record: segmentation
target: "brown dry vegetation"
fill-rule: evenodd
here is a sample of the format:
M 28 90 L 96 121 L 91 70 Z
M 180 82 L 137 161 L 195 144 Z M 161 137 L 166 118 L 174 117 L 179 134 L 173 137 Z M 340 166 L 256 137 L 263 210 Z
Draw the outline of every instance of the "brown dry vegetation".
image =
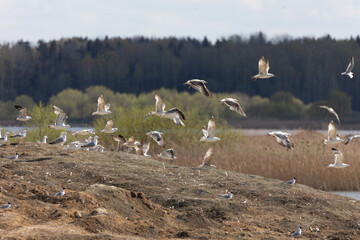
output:
M 175 238 L 196 239 L 285 239 L 300 226 L 304 227 L 301 239 L 358 239 L 360 234 L 359 219 L 360 201 L 317 190 L 301 184 L 293 186 L 285 185 L 282 181 L 216 169 L 201 170 L 197 168 L 180 167 L 140 156 L 118 152 L 107 151 L 103 153 L 82 151 L 70 152 L 65 151 L 56 146 L 41 146 L 34 143 L 25 143 L 18 146 L 5 146 L 0 148 L 0 204 L 10 201 L 13 207 L 0 211 L 0 239 L 171 239 Z M 268 142 L 268 152 L 277 152 L 285 150 L 278 156 L 297 153 L 286 150 L 260 137 L 257 143 Z M 15 152 L 26 153 L 16 161 L 10 161 L 5 158 Z M 66 189 L 66 195 L 59 197 L 52 197 L 63 185 Z M 228 190 L 234 193 L 233 199 L 223 199 L 219 197 Z M 194 155 L 192 165 L 197 165 L 198 161 Z M 186 161 L 179 157 L 177 163 L 182 164 Z M 215 163 L 220 164 L 219 152 Z M 321 231 L 316 231 L 317 226 Z
M 303 131 L 294 135 L 290 139 L 295 145 L 294 150 L 289 150 L 279 145 L 273 137 L 267 136 L 224 136 L 221 141 L 214 143 L 200 143 L 198 138 L 193 138 L 186 140 L 182 140 L 180 143 L 171 141 L 171 135 L 166 138 L 167 145 L 173 147 L 178 158 L 176 163 L 181 166 L 199 166 L 204 155 L 209 146 L 214 146 L 214 154 L 213 163 L 220 169 L 236 171 L 248 174 L 253 174 L 276 179 L 287 180 L 291 179 L 295 176 L 299 182 L 317 189 L 328 190 L 360 190 L 360 181 L 359 177 L 360 163 L 359 159 L 360 153 L 359 142 L 355 139 L 347 145 L 341 144 L 327 146 L 323 146 L 322 142 L 327 136 L 315 131 Z M 328 169 L 327 165 L 334 162 L 334 156 L 330 147 L 335 147 L 343 153 L 344 157 L 344 162 L 351 166 L 343 169 Z

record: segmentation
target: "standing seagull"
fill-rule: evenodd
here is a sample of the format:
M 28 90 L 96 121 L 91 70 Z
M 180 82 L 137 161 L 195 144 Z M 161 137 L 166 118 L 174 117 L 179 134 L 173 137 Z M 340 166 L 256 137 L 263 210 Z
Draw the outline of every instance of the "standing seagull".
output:
M 0 138 L 0 143 L 1 145 L 5 144 L 6 141 L 7 143 L 7 137 L 9 133 L 10 132 L 6 132 L 3 137 Z
M 233 197 L 233 192 L 228 192 L 230 193 L 221 195 L 221 198 L 230 199 Z
M 198 167 L 203 168 L 216 168 L 216 166 L 211 164 L 211 163 L 213 156 L 213 149 L 212 147 L 208 149 L 203 159 L 203 161 L 201 165 Z
M 331 120 L 328 126 L 328 139 L 324 139 L 323 142 L 324 145 L 329 144 L 335 144 L 339 143 L 343 141 L 339 136 L 339 134 L 337 134 L 337 130 L 333 122 L 333 120 Z
M 327 110 L 334 115 L 337 119 L 340 125 L 340 120 L 338 115 L 333 109 L 333 108 L 326 106 L 322 105 L 324 106 L 318 106 L 319 108 L 323 108 Z
M 66 143 L 67 136 L 67 132 L 61 132 L 60 135 L 61 136 L 48 144 L 50 144 L 54 145 L 57 144 L 64 145 L 65 141 Z
M 155 107 L 156 107 L 155 111 L 150 112 L 143 118 L 143 122 L 147 117 L 152 116 L 158 116 L 162 118 L 168 118 L 173 120 L 175 124 L 182 125 L 180 126 L 185 126 L 185 125 L 181 120 L 181 119 L 185 120 L 185 115 L 177 108 L 172 108 L 167 111 L 165 111 L 165 104 L 161 98 L 156 92 L 155 95 L 155 101 L 156 99 Z
M 147 133 L 146 134 L 146 135 L 151 137 L 152 139 L 156 141 L 159 146 L 164 147 L 165 147 L 164 138 L 163 140 L 162 134 L 161 132 L 155 131 L 151 131 Z
M 8 157 L 8 159 L 13 160 L 19 159 L 18 158 L 19 156 L 17 152 L 14 156 Z
M 293 144 L 291 144 L 289 138 L 287 137 L 292 135 L 291 134 L 285 132 L 277 131 L 275 132 L 271 132 L 267 134 L 270 136 L 274 136 L 279 144 L 283 146 L 288 148 L 289 149 L 293 149 Z
M 55 125 L 50 125 L 47 127 L 52 128 L 62 130 L 69 128 L 70 128 L 70 125 L 66 125 L 65 122 L 68 117 L 63 110 L 54 105 L 53 104 L 53 108 L 54 112 L 57 116 L 55 123 Z
M 55 196 L 61 196 L 65 195 L 65 187 L 64 189 L 63 187 L 61 191 L 56 193 L 56 194 L 53 195 Z
M 94 141 L 89 142 L 84 145 L 81 146 L 81 148 L 94 148 L 96 147 L 98 143 L 97 138 L 98 140 L 98 136 L 95 136 L 93 140 Z
M 175 157 L 174 152 L 172 148 L 170 149 L 168 149 L 160 153 L 158 156 L 165 159 L 169 159 L 173 162 L 176 158 L 176 155 Z
M 114 122 L 112 118 L 111 120 L 107 121 L 107 122 L 103 130 L 101 130 L 101 132 L 106 133 L 113 133 L 117 131 L 119 129 L 117 128 L 113 128 L 113 126 Z
M 346 146 L 352 139 L 354 139 L 359 138 L 360 136 L 360 135 L 355 135 L 348 137 L 348 138 L 345 143 Z
M 27 116 L 27 109 L 25 107 L 18 105 L 13 106 L 19 111 L 19 115 L 16 119 L 16 120 L 21 121 L 27 121 L 31 119 L 31 117 L 29 116 Z
M 343 163 L 343 154 L 338 150 L 334 148 L 331 148 L 334 154 L 334 164 L 330 164 L 327 166 L 328 168 L 332 167 L 337 168 L 344 168 L 350 166 L 347 164 Z
M 259 72 L 258 74 L 253 76 L 252 79 L 254 79 L 255 82 L 258 78 L 263 79 L 274 77 L 274 74 L 270 73 L 268 73 L 270 67 L 269 66 L 269 62 L 267 59 L 266 61 L 263 55 L 259 60 L 258 63 L 258 68 Z
M 214 97 L 213 95 L 208 89 L 205 84 L 206 83 L 208 83 L 204 80 L 194 79 L 190 80 L 189 80 L 183 84 L 185 85 L 189 85 L 189 89 L 191 87 L 203 94 L 205 96 L 210 97 L 208 98 L 212 98 Z
M 27 130 L 22 130 L 21 132 L 15 133 L 15 134 L 10 136 L 10 138 L 17 138 L 21 139 L 26 137 Z
M 218 141 L 221 139 L 217 137 L 215 137 L 215 131 L 216 127 L 214 119 L 214 116 L 212 116 L 210 120 L 208 122 L 208 128 L 206 129 L 205 125 L 202 130 L 204 135 L 200 140 L 200 141 L 205 142 L 213 142 Z
M 98 99 L 97 110 L 97 111 L 92 113 L 93 117 L 95 115 L 104 115 L 113 113 L 109 110 L 110 108 L 110 104 L 105 104 L 105 102 L 102 94 Z
M 294 185 L 295 185 L 296 181 L 296 177 L 294 177 L 294 178 L 286 182 L 285 183 L 285 184 Z
M 219 101 L 226 105 L 230 108 L 230 110 L 234 111 L 245 117 L 246 117 L 246 115 L 239 103 L 237 99 L 231 98 L 226 98 Z
M 0 206 L 0 209 L 6 209 L 11 207 L 11 203 L 9 201 L 8 203 Z
M 301 235 L 302 231 L 302 227 L 299 227 L 298 230 L 290 235 L 292 237 L 297 237 Z
M 341 73 L 341 75 L 347 75 L 351 78 L 353 78 L 353 75 L 355 75 L 351 72 L 354 66 L 354 57 L 351 57 L 351 59 L 347 68 L 345 72 Z

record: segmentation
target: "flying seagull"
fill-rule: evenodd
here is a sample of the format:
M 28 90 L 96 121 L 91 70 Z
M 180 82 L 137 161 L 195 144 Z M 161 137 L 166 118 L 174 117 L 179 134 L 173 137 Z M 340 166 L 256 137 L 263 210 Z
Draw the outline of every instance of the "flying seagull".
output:
M 323 108 L 327 110 L 334 115 L 337 119 L 340 124 L 340 120 L 338 115 L 333 109 L 333 108 L 326 106 L 322 105 L 324 106 L 318 106 L 319 108 Z
M 216 168 L 216 166 L 211 164 L 211 162 L 213 158 L 213 149 L 211 146 L 207 151 L 203 159 L 202 164 L 198 167 L 203 168 Z
M 53 108 L 54 112 L 57 116 L 55 123 L 55 125 L 50 125 L 47 127 L 52 128 L 62 130 L 69 128 L 70 128 L 70 125 L 66 125 L 65 122 L 68 117 L 63 110 L 54 105 L 53 104 Z
M 172 108 L 167 111 L 165 111 L 165 104 L 161 98 L 156 92 L 155 94 L 155 101 L 156 99 L 155 106 L 155 111 L 150 112 L 143 118 L 143 122 L 147 117 L 152 116 L 158 116 L 162 118 L 168 118 L 173 120 L 175 124 L 183 126 L 185 126 L 185 124 L 180 119 L 185 120 L 185 116 L 181 110 L 175 107 L 176 108 Z
M 13 106 L 19 111 L 19 115 L 16 119 L 16 120 L 21 121 L 27 121 L 31 119 L 31 117 L 29 116 L 27 116 L 27 109 L 25 107 L 18 105 Z
M 301 235 L 302 231 L 302 227 L 299 227 L 297 231 L 291 234 L 290 237 L 297 237 Z
M 136 153 L 139 155 L 142 155 L 146 157 L 152 157 L 148 154 L 146 153 L 149 151 L 150 147 L 150 142 L 147 142 L 140 147 L 136 145 L 135 146 Z
M 259 72 L 258 74 L 253 76 L 252 79 L 254 79 L 255 82 L 258 78 L 263 79 L 274 77 L 274 74 L 270 73 L 268 73 L 270 67 L 269 66 L 269 62 L 267 59 L 266 61 L 263 55 L 259 60 L 258 64 L 258 68 Z
M 214 117 L 213 115 L 209 121 L 208 120 L 208 125 L 207 130 L 205 126 L 204 126 L 202 130 L 204 135 L 200 140 L 200 141 L 205 142 L 213 142 L 218 141 L 221 139 L 217 137 L 215 137 L 215 131 L 216 127 Z
M 329 144 L 336 144 L 342 142 L 343 140 L 341 139 L 339 134 L 337 134 L 337 130 L 334 123 L 333 124 L 333 120 L 330 120 L 330 122 L 328 126 L 328 139 L 324 139 L 323 142 L 324 145 Z
M 135 140 L 133 136 L 131 136 L 123 145 L 130 148 L 134 148 L 136 146 L 140 146 L 141 144 L 139 141 Z
M 112 118 L 111 120 L 107 121 L 107 122 L 103 130 L 101 130 L 101 132 L 106 133 L 113 133 L 117 131 L 119 129 L 117 128 L 113 128 L 113 126 L 114 122 Z
M 331 148 L 334 154 L 334 164 L 330 164 L 327 166 L 328 168 L 332 167 L 337 168 L 344 168 L 350 166 L 347 164 L 343 163 L 343 154 L 338 150 L 334 148 Z
M 347 75 L 351 78 L 353 78 L 353 75 L 355 75 L 351 72 L 354 66 L 354 57 L 351 57 L 351 59 L 347 68 L 345 72 L 341 73 L 341 75 Z
M 66 143 L 67 136 L 67 132 L 61 132 L 59 138 L 58 138 L 48 144 L 54 145 L 56 144 L 63 145 L 64 145 L 65 141 Z
M 102 94 L 100 97 L 98 97 L 97 111 L 92 113 L 93 117 L 95 115 L 104 115 L 113 113 L 109 110 L 110 108 L 110 104 L 105 104 L 105 102 Z
M 0 143 L 1 145 L 6 143 L 4 142 L 7 142 L 7 137 L 9 134 L 9 132 L 6 132 L 3 137 L 0 138 Z
M 61 188 L 63 189 L 61 191 L 54 194 L 55 198 L 57 196 L 61 196 L 65 195 L 65 188 Z
M 208 81 L 197 79 L 191 79 L 193 80 L 189 80 L 183 84 L 185 85 L 189 85 L 189 89 L 191 87 L 203 94 L 203 95 L 208 97 L 211 98 L 215 97 L 213 95 L 208 89 L 205 84 Z
M 164 138 L 163 140 L 162 134 L 161 132 L 155 131 L 151 131 L 147 133 L 146 134 L 146 135 L 151 137 L 152 139 L 156 141 L 159 146 L 164 147 L 165 147 Z
M 294 185 L 296 182 L 296 177 L 294 177 L 294 178 L 286 182 L 285 183 L 285 184 Z
M 293 145 L 290 141 L 288 137 L 292 135 L 290 134 L 285 132 L 277 131 L 275 132 L 271 132 L 266 135 L 273 136 L 274 136 L 279 144 L 283 146 L 288 148 L 289 149 L 293 149 L 294 146 Z
M 168 149 L 160 153 L 158 156 L 165 159 L 170 159 L 168 160 L 174 161 L 176 159 L 176 155 L 175 157 L 174 152 L 172 148 L 170 149 Z
M 231 98 L 226 98 L 219 101 L 226 105 L 230 108 L 230 110 L 234 111 L 245 117 L 246 117 L 246 115 L 239 103 L 237 99 Z
M 353 135 L 349 137 L 348 138 L 345 143 L 346 146 L 352 139 L 354 139 L 359 138 L 360 136 L 360 135 Z
M 11 203 L 9 201 L 8 203 L 0 206 L 0 209 L 6 209 L 11 207 Z
M 118 136 L 114 136 L 113 139 L 118 143 L 117 148 L 116 152 L 117 151 L 130 152 L 132 149 L 128 147 L 124 146 L 124 143 L 128 142 L 127 141 L 127 139 L 121 135 L 119 134 Z
M 71 134 L 76 137 L 79 135 L 84 135 L 95 134 L 94 130 L 90 129 L 83 129 L 85 130 L 80 130 L 73 133 Z

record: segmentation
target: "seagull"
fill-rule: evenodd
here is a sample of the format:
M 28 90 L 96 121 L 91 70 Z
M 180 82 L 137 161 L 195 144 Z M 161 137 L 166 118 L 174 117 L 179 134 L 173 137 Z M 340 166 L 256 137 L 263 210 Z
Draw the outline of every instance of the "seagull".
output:
M 57 144 L 64 145 L 64 142 L 65 144 L 67 138 L 66 135 L 67 137 L 67 132 L 61 132 L 59 138 L 58 138 L 48 144 Z
M 259 72 L 258 74 L 253 76 L 252 79 L 254 79 L 255 82 L 258 78 L 263 79 L 274 77 L 274 74 L 270 73 L 268 73 L 270 67 L 269 66 L 269 62 L 267 59 L 266 61 L 263 55 L 259 60 L 258 63 L 258 68 Z
M 55 195 L 54 193 L 55 198 L 57 196 L 61 196 L 65 195 L 65 188 L 64 189 L 63 187 L 61 191 L 56 193 Z
M 53 104 L 53 108 L 54 112 L 57 116 L 55 123 L 55 125 L 50 125 L 47 127 L 52 128 L 62 130 L 69 128 L 70 128 L 70 125 L 66 125 L 65 122 L 68 117 L 63 110 L 54 105 Z
M 353 135 L 349 137 L 348 138 L 345 143 L 346 146 L 352 139 L 354 139 L 359 138 L 360 136 L 360 135 Z
M 2 133 L 1 133 L 3 129 L 1 127 L 0 130 L 0 138 L 2 138 Z
M 297 231 L 291 234 L 290 237 L 297 237 L 301 235 L 302 231 L 302 227 L 299 227 Z
M 27 109 L 25 107 L 18 105 L 13 106 L 19 111 L 19 115 L 16 119 L 16 120 L 21 121 L 27 121 L 31 119 L 31 117 L 29 116 L 27 116 Z
M 275 132 L 271 132 L 266 135 L 273 136 L 274 136 L 279 144 L 283 146 L 288 148 L 289 149 L 293 149 L 293 144 L 291 144 L 289 138 L 287 137 L 292 135 L 290 134 L 285 132 L 277 131 Z
M 8 159 L 13 160 L 19 159 L 18 158 L 19 156 L 17 152 L 14 156 L 8 157 Z
M 102 94 L 98 99 L 97 110 L 97 111 L 92 113 L 93 117 L 95 115 L 104 115 L 113 113 L 109 110 L 110 108 L 110 104 L 105 104 L 105 102 Z
M 9 201 L 8 203 L 1 206 L 0 205 L 0 209 L 6 209 L 11 207 L 11 203 Z
M 98 140 L 98 136 L 95 136 L 93 140 L 94 141 L 89 142 L 84 145 L 81 146 L 81 148 L 94 148 L 96 147 L 98 143 L 97 138 Z
M 174 154 L 174 150 L 171 148 L 172 149 L 168 149 L 164 151 L 157 155 L 160 157 L 166 159 L 171 159 L 169 160 L 173 161 L 177 158 L 176 157 Z
M 79 141 L 73 141 L 75 142 L 71 142 L 67 144 L 65 149 L 68 150 L 76 150 L 80 149 L 83 144 Z
M 215 136 L 215 129 L 216 127 L 214 117 L 213 115 L 210 120 L 208 122 L 208 128 L 206 129 L 205 125 L 202 130 L 204 135 L 200 140 L 202 142 L 213 142 L 221 140 L 220 138 L 216 137 Z
M 324 145 L 329 144 L 334 144 L 339 143 L 343 141 L 339 136 L 340 136 L 337 132 L 336 128 L 333 122 L 333 120 L 330 120 L 330 122 L 328 126 L 328 139 L 323 140 L 323 143 Z
M 246 115 L 239 103 L 237 99 L 231 98 L 226 98 L 219 101 L 226 105 L 230 108 L 230 110 L 234 111 L 240 114 L 241 116 L 246 117 Z
M 164 139 L 163 139 L 162 135 L 163 133 L 156 131 L 151 131 L 145 134 L 148 136 L 149 136 L 156 141 L 159 146 L 164 147 L 165 147 Z
M 47 143 L 47 138 L 49 138 L 45 135 L 43 138 L 42 142 L 40 143 L 45 144 Z
M 351 57 L 351 59 L 347 68 L 345 72 L 341 73 L 341 75 L 347 75 L 351 78 L 353 78 L 353 75 L 355 75 L 351 72 L 354 66 L 354 57 Z
M 216 168 L 216 166 L 211 164 L 211 161 L 213 157 L 213 149 L 211 146 L 207 151 L 203 159 L 203 161 L 201 165 L 198 166 L 201 168 Z
M 84 135 L 95 134 L 94 130 L 90 129 L 83 129 L 85 130 L 80 130 L 73 133 L 71 134 L 76 137 L 80 135 Z
M 296 181 L 296 177 L 294 177 L 294 178 L 286 182 L 285 183 L 285 184 L 294 185 L 295 185 Z
M 233 196 L 233 192 L 228 192 L 230 193 L 221 195 L 221 198 L 231 199 Z
M 203 94 L 203 95 L 208 97 L 211 98 L 215 97 L 213 95 L 208 89 L 205 84 L 208 81 L 196 79 L 191 79 L 193 80 L 189 80 L 183 84 L 185 85 L 189 85 L 189 89 L 191 87 Z
M 139 146 L 142 144 L 138 141 L 135 141 L 134 137 L 132 135 L 123 145 L 130 148 L 134 148 L 135 146 Z
M 113 126 L 114 122 L 112 118 L 111 120 L 107 121 L 107 122 L 103 130 L 101 130 L 101 132 L 106 133 L 113 133 L 117 131 L 119 129 L 117 128 L 113 128 Z
M 161 98 L 156 92 L 155 95 L 155 101 L 156 99 L 155 107 L 156 107 L 155 111 L 150 112 L 143 118 L 143 122 L 147 117 L 152 116 L 158 116 L 162 118 L 168 118 L 173 120 L 175 124 L 182 125 L 180 126 L 185 126 L 185 125 L 181 120 L 181 119 L 185 120 L 185 115 L 177 108 L 172 108 L 167 111 L 165 111 L 165 104 Z
M 5 144 L 6 141 L 7 143 L 7 137 L 9 134 L 9 132 L 6 132 L 3 137 L 0 138 L 0 143 L 1 145 Z
M 10 138 L 17 138 L 21 139 L 26 137 L 27 130 L 22 130 L 21 132 L 15 133 L 15 134 L 10 136 Z
M 340 120 L 337 113 L 333 110 L 334 109 L 327 106 L 322 105 L 324 106 L 319 106 L 317 107 L 326 109 L 336 117 L 339 123 L 340 123 Z
M 127 139 L 121 135 L 119 134 L 118 136 L 114 136 L 113 139 L 118 143 L 117 148 L 116 152 L 117 151 L 121 151 L 129 153 L 132 149 L 127 147 L 128 146 L 124 146 L 124 143 L 128 142 L 127 141 Z
M 344 168 L 350 166 L 347 164 L 343 163 L 343 154 L 338 150 L 334 148 L 331 148 L 334 154 L 335 159 L 334 160 L 334 164 L 330 164 L 327 166 L 328 168 L 332 167 L 337 168 Z
M 147 153 L 149 151 L 150 147 L 150 142 L 146 142 L 146 143 L 142 145 L 141 150 L 144 156 L 146 157 L 150 157 L 152 156 Z

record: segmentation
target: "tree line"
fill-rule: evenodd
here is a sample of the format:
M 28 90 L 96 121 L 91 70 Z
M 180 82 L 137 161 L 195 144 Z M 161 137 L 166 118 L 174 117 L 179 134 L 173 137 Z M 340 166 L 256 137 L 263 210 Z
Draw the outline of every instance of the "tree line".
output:
M 190 38 L 148 38 L 144 37 L 91 39 L 85 38 L 73 38 L 48 41 L 38 41 L 35 45 L 22 40 L 15 43 L 4 43 L 0 45 L 0 101 L 14 100 L 18 95 L 27 95 L 33 98 L 35 102 L 48 102 L 51 97 L 68 88 L 76 89 L 82 91 L 93 85 L 102 85 L 116 92 L 140 94 L 164 87 L 185 92 L 184 82 L 190 79 L 197 78 L 208 81 L 208 88 L 214 92 L 243 92 L 250 96 L 258 95 L 269 98 L 278 91 L 288 92 L 306 104 L 329 98 L 331 92 L 337 90 L 345 93 L 351 97 L 352 110 L 360 111 L 360 85 L 359 81 L 360 71 L 357 63 L 360 58 L 359 37 L 342 40 L 336 40 L 327 35 L 321 38 L 294 38 L 284 37 L 271 42 L 261 32 L 246 38 L 236 35 L 220 39 L 213 43 L 206 38 L 201 40 Z M 275 74 L 274 78 L 253 82 L 250 77 L 258 72 L 258 59 L 264 55 L 270 62 L 270 72 Z M 340 74 L 346 69 L 351 56 L 355 56 L 354 80 Z

